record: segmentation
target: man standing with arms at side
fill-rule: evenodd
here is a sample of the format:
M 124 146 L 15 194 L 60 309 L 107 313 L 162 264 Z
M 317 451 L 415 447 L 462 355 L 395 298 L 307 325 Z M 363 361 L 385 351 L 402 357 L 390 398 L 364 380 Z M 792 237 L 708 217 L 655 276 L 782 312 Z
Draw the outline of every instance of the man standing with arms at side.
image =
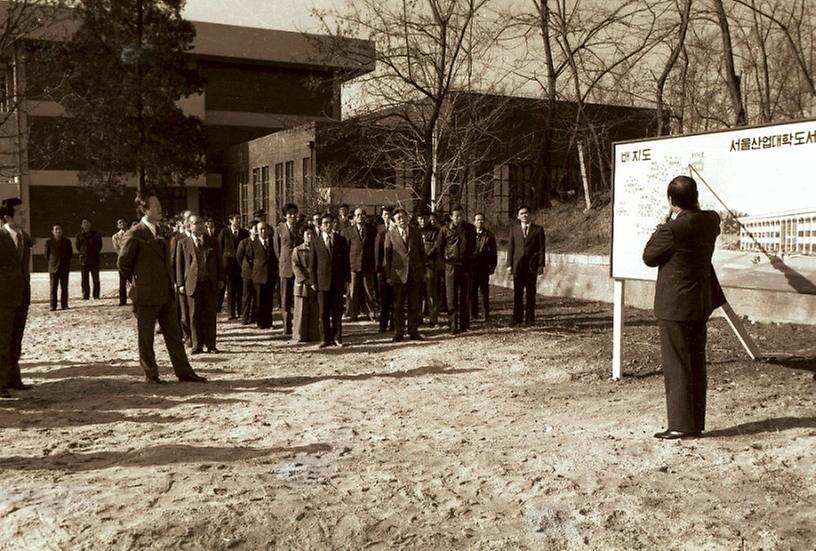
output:
M 10 398 L 9 389 L 27 390 L 31 387 L 22 382 L 19 364 L 22 348 L 22 341 L 31 297 L 29 264 L 31 252 L 31 239 L 23 230 L 25 223 L 25 212 L 22 201 L 17 198 L 9 198 L 0 202 L 0 262 L 0 398 Z
M 438 228 L 429 223 L 429 214 L 422 210 L 417 216 L 417 226 L 423 241 L 426 260 L 424 283 L 422 294 L 425 309 L 429 317 L 429 324 L 432 328 L 438 323 L 439 305 L 438 270 L 439 247 L 441 242 Z
M 76 246 L 79 257 L 81 272 L 81 284 L 83 300 L 88 300 L 92 295 L 94 299 L 100 299 L 100 282 L 99 278 L 100 262 L 100 255 L 102 247 L 102 239 L 100 234 L 92 229 L 91 221 L 87 218 L 81 219 L 81 230 L 76 237 Z M 89 277 L 93 282 L 93 291 L 91 292 Z
M 688 176 L 678 176 L 669 183 L 667 193 L 670 209 L 666 222 L 658 227 L 645 246 L 642 258 L 647 266 L 658 267 L 654 307 L 659 327 L 668 419 L 668 429 L 653 435 L 659 439 L 679 439 L 699 436 L 705 429 L 706 392 L 707 388 L 706 357 L 707 321 L 712 311 L 727 302 L 711 263 L 717 237 L 720 232 L 720 218 L 715 211 L 700 211 L 696 182 Z
M 216 342 L 216 298 L 224 284 L 221 252 L 216 239 L 207 233 L 204 220 L 200 216 L 192 215 L 189 220 L 191 236 L 179 242 L 179 256 L 176 267 L 176 283 L 179 294 L 186 297 L 191 318 L 192 354 L 201 354 L 205 346 L 210 353 L 217 353 Z
M 344 235 L 349 244 L 349 255 L 351 274 L 348 303 L 348 314 L 352 322 L 356 321 L 361 309 L 367 314 L 370 320 L 374 321 L 376 313 L 376 303 L 374 299 L 375 250 L 376 230 L 368 224 L 365 210 L 358 206 L 354 211 L 353 223 L 345 230 Z
M 321 233 L 313 240 L 311 254 L 312 261 L 311 280 L 312 289 L 318 293 L 318 307 L 321 324 L 322 342 L 320 348 L 331 346 L 342 346 L 342 327 L 343 301 L 351 277 L 350 272 L 348 246 L 344 237 L 338 233 L 333 232 L 334 216 L 327 213 L 321 217 Z
M 117 256 L 120 254 L 125 233 L 127 229 L 127 222 L 125 218 L 119 218 L 117 221 L 117 232 L 112 237 L 113 246 Z M 119 284 L 118 289 L 119 305 L 123 306 L 127 304 L 127 282 L 120 273 L 119 276 Z
M 519 325 L 524 324 L 530 326 L 534 324 L 536 299 L 536 286 L 537 276 L 543 273 L 545 262 L 545 234 L 542 227 L 531 222 L 531 211 L 525 204 L 518 207 L 517 216 L 520 223 L 511 230 L 510 239 L 507 254 L 507 270 L 513 277 L 514 304 L 512 325 Z
M 294 293 L 295 277 L 292 262 L 292 256 L 294 249 L 302 242 L 303 233 L 297 224 L 298 208 L 294 203 L 288 203 L 283 208 L 285 220 L 278 225 L 274 238 L 274 247 L 278 260 L 280 284 L 280 296 L 284 330 L 284 336 L 292 337 L 292 328 L 294 301 Z
M 474 237 L 467 225 L 462 205 L 456 205 L 451 210 L 451 221 L 443 231 L 441 246 L 445 261 L 445 284 L 447 296 L 448 314 L 448 320 L 450 331 L 454 335 L 467 331 L 469 327 L 469 318 L 470 296 L 469 297 L 472 255 L 475 245 Z
M 63 310 L 68 309 L 68 288 L 71 259 L 73 255 L 73 248 L 70 240 L 63 237 L 63 230 L 61 224 L 55 224 L 52 228 L 52 237 L 45 243 L 45 254 L 48 268 L 50 283 L 50 310 L 54 312 L 57 308 L 57 287 L 60 286 L 60 305 Z
M 476 247 L 473 265 L 473 277 L 471 289 L 471 317 L 474 319 L 478 317 L 479 307 L 479 294 L 481 291 L 484 313 L 484 321 L 488 320 L 490 315 L 489 278 L 495 271 L 497 263 L 497 249 L 495 237 L 485 226 L 485 215 L 481 213 L 476 213 L 474 220 L 476 232 Z
M 339 205 L 338 216 L 336 222 L 338 230 L 342 233 L 351 226 L 352 222 L 349 218 L 349 207 L 346 203 Z
M 219 246 L 221 250 L 226 282 L 219 298 L 219 303 L 223 303 L 225 290 L 227 295 L 228 307 L 228 320 L 238 319 L 240 313 L 242 300 L 242 290 L 241 267 L 237 259 L 237 251 L 240 244 L 243 240 L 249 237 L 249 231 L 240 227 L 241 216 L 239 212 L 234 212 L 229 215 L 230 225 L 221 231 L 218 238 Z
M 247 258 L 247 253 L 253 243 L 257 238 L 257 221 L 254 221 L 249 230 L 249 238 L 245 239 L 240 242 L 236 251 L 236 260 L 241 268 L 242 289 L 241 316 L 242 325 L 248 325 L 255 322 L 255 313 L 257 300 L 255 293 L 254 284 L 252 280 L 252 267 Z
M 168 240 L 160 234 L 159 228 L 162 218 L 162 208 L 158 197 L 152 194 L 143 199 L 137 199 L 137 211 L 143 214 L 141 222 L 126 233 L 118 260 L 118 268 L 132 285 L 132 299 L 135 307 L 137 320 L 139 356 L 147 383 L 161 384 L 154 349 L 155 326 L 158 321 L 175 374 L 180 381 L 193 382 L 205 382 L 206 378 L 196 374 L 189 363 L 182 338 L 175 299 L 174 276 L 172 272 L 171 252 Z
M 394 214 L 395 227 L 386 234 L 384 249 L 385 261 L 385 272 L 394 290 L 394 318 L 395 334 L 392 340 L 397 343 L 404 339 L 406 302 L 407 302 L 409 339 L 414 340 L 423 340 L 418 331 L 420 318 L 421 292 L 424 281 L 426 256 L 423 243 L 418 229 L 409 229 L 407 213 L 404 209 L 397 209 Z
M 392 208 L 384 205 L 381 213 L 383 225 L 378 228 L 378 232 L 375 241 L 375 267 L 378 283 L 378 293 L 380 305 L 379 333 L 383 333 L 394 328 L 393 315 L 394 299 L 393 288 L 388 281 L 388 276 L 385 270 L 385 251 L 384 247 L 387 233 L 391 228 L 392 222 L 391 218 Z
M 192 210 L 183 211 L 177 224 L 177 229 L 170 241 L 172 276 L 174 279 L 177 269 L 178 246 L 180 242 L 190 235 L 188 225 L 190 216 L 192 216 Z M 187 347 L 192 347 L 191 327 L 188 306 L 186 298 L 182 295 L 177 293 L 175 297 L 179 314 L 179 318 L 184 342 Z M 174 280 L 174 287 L 176 282 Z
M 269 329 L 273 327 L 272 316 L 274 290 L 279 278 L 278 260 L 274 250 L 272 230 L 266 222 L 260 221 L 257 225 L 257 239 L 248 243 L 245 258 L 251 269 L 251 276 L 255 291 L 255 315 L 257 327 L 261 329 Z

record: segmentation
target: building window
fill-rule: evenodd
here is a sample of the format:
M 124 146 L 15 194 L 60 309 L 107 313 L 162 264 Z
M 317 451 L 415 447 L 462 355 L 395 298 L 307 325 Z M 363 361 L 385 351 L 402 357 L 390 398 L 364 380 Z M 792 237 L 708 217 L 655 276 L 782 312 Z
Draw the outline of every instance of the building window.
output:
M 256 211 L 262 209 L 261 194 L 260 168 L 252 168 L 252 178 L 253 200 L 253 210 Z
M 271 210 L 269 202 L 270 198 L 270 192 L 269 169 L 268 165 L 261 168 L 261 189 L 262 193 L 261 200 L 262 208 L 268 211 Z
M 310 181 L 309 181 L 311 174 L 310 167 L 311 163 L 311 159 L 308 157 L 304 157 L 302 160 L 302 174 L 303 192 L 305 196 L 310 186 Z
M 286 202 L 293 202 L 294 188 L 294 161 L 287 161 L 285 164 L 285 192 Z
M 237 175 L 239 191 L 239 202 L 242 220 L 242 224 L 245 228 L 248 224 L 249 218 L 249 200 L 247 171 L 239 171 Z
M 276 210 L 279 214 L 283 210 L 284 198 L 284 168 L 283 163 L 277 163 L 275 166 L 275 196 Z

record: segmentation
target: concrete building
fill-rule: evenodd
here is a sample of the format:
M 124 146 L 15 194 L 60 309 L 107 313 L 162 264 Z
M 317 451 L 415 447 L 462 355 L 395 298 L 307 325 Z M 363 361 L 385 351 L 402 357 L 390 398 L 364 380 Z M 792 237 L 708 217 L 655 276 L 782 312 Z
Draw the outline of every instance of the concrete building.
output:
M 739 246 L 742 251 L 794 254 L 816 255 L 816 209 L 809 209 L 755 216 L 747 216 L 739 218 L 740 226 Z
M 174 214 L 187 208 L 221 219 L 237 202 L 228 200 L 224 184 L 224 151 L 231 146 L 287 128 L 315 121 L 337 121 L 341 115 L 341 83 L 373 69 L 373 44 L 367 41 L 348 41 L 358 54 L 351 58 L 327 57 L 329 37 L 194 21 L 197 34 L 189 60 L 207 80 L 204 93 L 178 102 L 185 112 L 196 116 L 204 122 L 208 144 L 205 158 L 207 173 L 179 188 L 166 189 L 162 198 L 166 213 Z M 67 236 L 79 232 L 80 217 L 87 216 L 104 237 L 114 233 L 116 217 L 134 217 L 133 192 L 100 197 L 81 185 L 76 159 L 63 159 L 42 163 L 36 153 L 38 144 L 44 143 L 55 120 L 65 113 L 60 105 L 28 95 L 14 113 L 0 113 L 0 119 L 13 129 L 4 128 L 0 144 L 0 156 L 6 168 L 0 190 L 0 198 L 19 194 L 28 206 L 29 231 L 37 241 L 34 248 L 34 269 L 44 269 L 44 244 L 54 222 L 62 223 Z M 77 28 L 77 22 L 69 16 L 57 25 L 38 30 L 5 56 L 8 60 L 5 77 L 6 86 L 25 91 L 27 66 L 34 62 L 40 45 L 47 41 L 64 40 Z M 108 236 L 104 244 L 104 265 L 111 267 L 115 261 L 111 242 Z M 0 2 L 0 12 L 7 8 L 7 2 Z M 259 173 L 256 178 L 270 178 Z

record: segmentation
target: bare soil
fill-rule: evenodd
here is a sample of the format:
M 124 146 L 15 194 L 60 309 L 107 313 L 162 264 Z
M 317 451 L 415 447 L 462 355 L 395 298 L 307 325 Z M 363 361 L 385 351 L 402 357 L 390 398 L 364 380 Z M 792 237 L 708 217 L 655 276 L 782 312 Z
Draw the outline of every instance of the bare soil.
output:
M 116 306 L 112 298 L 88 302 L 73 300 L 69 311 L 48 312 L 44 279 L 38 278 L 24 344 L 23 379 L 36 387 L 0 404 L 0 548 L 5 549 L 635 549 L 815 549 L 816 545 L 816 380 L 816 326 L 750 325 L 750 330 L 764 352 L 789 355 L 773 362 L 750 362 L 722 319 L 710 323 L 709 433 L 697 440 L 658 442 L 651 435 L 664 427 L 665 409 L 657 330 L 649 312 L 627 311 L 625 379 L 610 381 L 611 306 L 580 300 L 539 297 L 537 326 L 518 330 L 509 328 L 510 294 L 494 288 L 495 318 L 489 323 L 476 322 L 473 333 L 453 338 L 438 330 L 425 329 L 426 342 L 393 344 L 369 322 L 345 325 L 346 348 L 324 350 L 286 343 L 277 328 L 270 333 L 219 320 L 221 354 L 194 358 L 193 366 L 212 381 L 205 385 L 174 382 L 161 341 L 156 341 L 166 385 L 145 385 L 137 360 L 135 326 L 130 309 Z M 114 289 L 111 274 L 105 274 L 105 289 Z

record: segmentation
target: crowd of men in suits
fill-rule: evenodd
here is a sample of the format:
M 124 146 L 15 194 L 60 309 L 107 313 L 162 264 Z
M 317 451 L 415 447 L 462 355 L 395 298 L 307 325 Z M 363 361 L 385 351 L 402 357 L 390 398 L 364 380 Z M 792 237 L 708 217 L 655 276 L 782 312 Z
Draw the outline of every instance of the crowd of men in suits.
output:
M 454 206 L 445 220 L 437 213 L 417 209 L 412 219 L 404 209 L 385 206 L 377 219 L 359 207 L 352 212 L 343 204 L 336 215 L 329 212 L 305 216 L 294 203 L 284 206 L 282 221 L 272 228 L 264 211 L 256 211 L 248 228 L 242 227 L 240 213 L 231 213 L 228 225 L 216 233 L 214 223 L 188 210 L 176 217 L 172 227 L 165 222 L 159 198 L 153 194 L 137 201 L 140 220 L 119 219 L 113 239 L 119 273 L 119 303 L 125 305 L 129 294 L 137 320 L 139 357 L 148 383 L 160 383 L 154 352 L 156 324 L 166 344 L 176 376 L 182 381 L 205 382 L 191 368 L 185 347 L 192 355 L 218 352 L 216 314 L 225 310 L 229 319 L 266 330 L 273 328 L 273 311 L 279 306 L 282 334 L 297 342 L 320 341 L 318 347 L 343 346 L 343 318 L 355 322 L 362 316 L 378 323 L 380 333 L 393 332 L 392 341 L 421 340 L 420 325 L 436 326 L 444 313 L 451 334 L 465 333 L 481 307 L 485 321 L 490 317 L 489 278 L 497 268 L 497 240 L 485 224 L 485 216 L 478 212 L 470 223 L 461 206 Z M 3 206 L 0 244 L 0 396 L 15 388 L 24 388 L 18 366 L 22 335 L 30 299 L 29 273 L 30 239 L 22 230 L 22 202 L 7 199 Z M 515 286 L 513 324 L 533 323 L 535 282 L 544 265 L 545 238 L 541 227 L 531 222 L 528 207 L 518 209 L 519 224 L 511 232 L 506 270 L 512 272 Z M 61 287 L 61 307 L 67 308 L 67 278 L 74 247 L 56 224 L 45 248 L 51 282 L 50 309 L 57 307 L 57 287 Z M 85 218 L 76 240 L 83 280 L 83 299 L 98 298 L 101 237 Z

